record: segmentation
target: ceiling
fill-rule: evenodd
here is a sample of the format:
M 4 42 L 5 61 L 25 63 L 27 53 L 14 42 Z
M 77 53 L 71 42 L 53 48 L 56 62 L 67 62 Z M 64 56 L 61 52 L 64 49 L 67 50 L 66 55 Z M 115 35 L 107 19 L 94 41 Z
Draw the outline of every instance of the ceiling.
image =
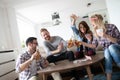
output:
M 69 18 L 70 14 L 74 13 L 80 16 L 84 16 L 91 12 L 99 10 L 106 9 L 106 7 L 105 0 L 0 0 L 0 2 L 4 3 L 6 5 L 11 6 L 15 8 L 18 15 L 21 15 L 28 20 L 32 21 L 33 23 L 38 24 L 52 20 L 51 19 L 51 14 L 53 14 L 55 12 L 59 12 L 61 20 L 62 19 Z M 91 3 L 91 5 L 89 6 L 86 5 L 89 3 Z

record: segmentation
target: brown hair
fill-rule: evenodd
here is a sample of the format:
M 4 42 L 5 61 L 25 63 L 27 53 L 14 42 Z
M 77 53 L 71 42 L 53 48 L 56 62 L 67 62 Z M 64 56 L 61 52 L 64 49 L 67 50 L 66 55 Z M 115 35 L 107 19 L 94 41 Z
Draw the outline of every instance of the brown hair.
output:
M 41 28 L 40 30 L 40 34 L 41 33 L 45 31 L 49 32 L 48 31 L 46 28 Z
M 80 27 L 81 23 L 86 29 L 86 34 L 88 30 L 89 32 L 90 29 L 88 25 L 85 21 L 81 21 L 78 26 L 79 30 L 81 36 L 84 37 L 84 33 L 81 32 Z
M 92 38 L 93 41 L 93 32 L 90 30 L 88 30 L 86 34 L 91 34 Z

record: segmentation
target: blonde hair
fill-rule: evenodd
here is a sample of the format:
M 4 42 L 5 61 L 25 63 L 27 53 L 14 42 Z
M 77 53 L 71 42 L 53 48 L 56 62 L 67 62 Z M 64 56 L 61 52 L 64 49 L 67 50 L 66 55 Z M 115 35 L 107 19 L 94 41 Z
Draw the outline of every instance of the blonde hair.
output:
M 102 15 L 98 14 L 95 14 L 90 17 L 93 22 L 94 22 L 96 26 L 93 30 L 95 34 L 94 33 L 95 37 L 99 38 L 98 37 L 98 36 L 96 32 L 96 29 L 104 29 L 102 30 L 106 31 L 105 24 L 104 24 Z

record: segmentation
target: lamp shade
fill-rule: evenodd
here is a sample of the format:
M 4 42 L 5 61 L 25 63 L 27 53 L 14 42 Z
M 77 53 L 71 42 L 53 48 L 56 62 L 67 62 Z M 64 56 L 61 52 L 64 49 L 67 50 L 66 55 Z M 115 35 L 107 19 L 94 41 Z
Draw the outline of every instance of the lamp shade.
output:
M 59 19 L 60 18 L 59 13 L 55 12 L 52 14 L 52 20 L 57 19 Z

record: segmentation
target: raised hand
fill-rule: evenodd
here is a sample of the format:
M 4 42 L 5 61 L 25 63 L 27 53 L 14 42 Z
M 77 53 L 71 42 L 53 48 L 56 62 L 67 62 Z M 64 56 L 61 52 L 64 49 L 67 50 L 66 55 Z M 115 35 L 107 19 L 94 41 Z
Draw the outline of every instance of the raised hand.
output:
M 73 14 L 69 17 L 72 19 L 71 24 L 74 25 L 75 25 L 76 19 L 77 21 L 78 16 L 77 16 L 74 14 Z
M 79 17 L 74 14 L 73 13 L 70 17 L 75 20 L 77 20 L 77 18 Z
M 59 53 L 63 48 L 63 43 L 62 42 L 60 43 L 59 44 L 57 49 L 59 50 Z

